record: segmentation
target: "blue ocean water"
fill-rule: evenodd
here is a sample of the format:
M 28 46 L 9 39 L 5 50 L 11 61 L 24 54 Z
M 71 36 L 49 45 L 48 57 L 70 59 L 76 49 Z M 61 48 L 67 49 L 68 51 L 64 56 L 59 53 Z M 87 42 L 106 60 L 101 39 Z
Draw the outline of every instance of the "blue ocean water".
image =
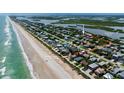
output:
M 7 22 L 7 17 L 3 16 L 0 16 L 0 78 L 4 78 L 19 79 L 26 79 L 31 78 L 28 68 L 25 61 L 24 57 L 22 53 L 22 51 L 19 45 L 16 34 L 15 33 L 13 30 L 12 26 L 8 20 Z

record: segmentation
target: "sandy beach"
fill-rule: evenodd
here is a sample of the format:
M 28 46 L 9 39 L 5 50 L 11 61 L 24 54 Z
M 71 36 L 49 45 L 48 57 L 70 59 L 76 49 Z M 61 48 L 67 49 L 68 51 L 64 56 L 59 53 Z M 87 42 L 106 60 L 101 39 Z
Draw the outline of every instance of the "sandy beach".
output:
M 45 79 L 82 79 L 83 77 L 81 75 L 77 74 L 77 72 L 73 70 L 72 69 L 68 64 L 63 62 L 58 56 L 53 53 L 46 47 L 42 44 L 35 38 L 30 34 L 23 28 L 18 24 L 12 21 L 11 20 L 12 25 L 14 28 L 20 39 L 20 41 L 22 45 L 23 49 L 25 53 L 25 55 L 27 58 L 26 62 L 27 61 L 28 61 L 30 66 L 28 66 L 29 69 L 33 75 L 32 74 L 32 78 Z

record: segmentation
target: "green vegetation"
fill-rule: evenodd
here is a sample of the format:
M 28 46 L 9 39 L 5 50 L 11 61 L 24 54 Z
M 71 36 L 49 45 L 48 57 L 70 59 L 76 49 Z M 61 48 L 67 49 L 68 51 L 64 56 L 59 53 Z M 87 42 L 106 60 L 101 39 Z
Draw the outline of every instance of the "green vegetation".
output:
M 82 19 L 76 20 L 78 19 L 74 20 L 76 19 L 71 19 L 69 20 L 60 21 L 59 23 L 66 24 L 84 24 L 93 25 L 91 26 L 86 26 L 84 27 L 89 28 L 100 29 L 105 30 L 111 32 L 115 32 L 124 33 L 124 31 L 120 29 L 116 29 L 116 30 L 112 28 L 108 27 L 105 26 L 124 26 L 124 23 L 120 23 L 111 21 L 107 21 L 95 20 L 86 19 Z
M 115 32 L 124 33 L 124 31 L 119 29 L 116 30 L 112 28 L 108 27 L 101 26 L 97 25 L 99 26 L 86 26 L 84 27 L 89 28 L 100 29 L 105 30 L 111 32 Z
M 61 21 L 58 23 L 69 24 L 84 24 L 95 25 L 108 26 L 124 26 L 124 23 L 120 23 L 111 21 L 112 20 L 105 21 L 97 20 L 83 19 L 72 19 L 68 20 Z
M 56 17 L 52 16 L 31 16 L 33 17 L 28 17 L 35 20 L 37 19 L 41 19 L 54 20 L 60 20 L 62 18 L 60 17 L 54 16 Z

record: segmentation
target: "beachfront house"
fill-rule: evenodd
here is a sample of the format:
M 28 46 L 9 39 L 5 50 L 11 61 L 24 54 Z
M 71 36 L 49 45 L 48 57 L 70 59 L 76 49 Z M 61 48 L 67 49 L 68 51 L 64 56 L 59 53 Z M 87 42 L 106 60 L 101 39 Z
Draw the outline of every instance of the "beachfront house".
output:
M 77 54 L 79 52 L 78 48 L 74 47 L 70 47 L 68 48 L 72 55 L 73 54 Z
M 73 61 L 80 62 L 83 60 L 83 57 L 77 57 L 73 59 L 75 60 Z
M 81 65 L 86 66 L 88 65 L 88 62 L 87 62 L 83 60 L 83 61 L 80 62 Z
M 61 48 L 58 48 L 60 53 L 64 56 L 66 56 L 70 53 L 68 49 L 63 47 L 59 47 Z
M 92 73 L 92 70 L 90 69 L 86 69 L 88 70 L 84 71 L 90 74 Z

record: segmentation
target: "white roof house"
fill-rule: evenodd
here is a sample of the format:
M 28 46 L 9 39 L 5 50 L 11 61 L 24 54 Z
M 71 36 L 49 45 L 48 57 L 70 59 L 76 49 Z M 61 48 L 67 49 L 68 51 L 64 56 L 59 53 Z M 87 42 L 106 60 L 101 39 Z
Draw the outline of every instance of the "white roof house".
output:
M 112 74 L 108 73 L 106 73 L 106 74 L 102 76 L 106 79 L 113 79 L 114 78 Z

